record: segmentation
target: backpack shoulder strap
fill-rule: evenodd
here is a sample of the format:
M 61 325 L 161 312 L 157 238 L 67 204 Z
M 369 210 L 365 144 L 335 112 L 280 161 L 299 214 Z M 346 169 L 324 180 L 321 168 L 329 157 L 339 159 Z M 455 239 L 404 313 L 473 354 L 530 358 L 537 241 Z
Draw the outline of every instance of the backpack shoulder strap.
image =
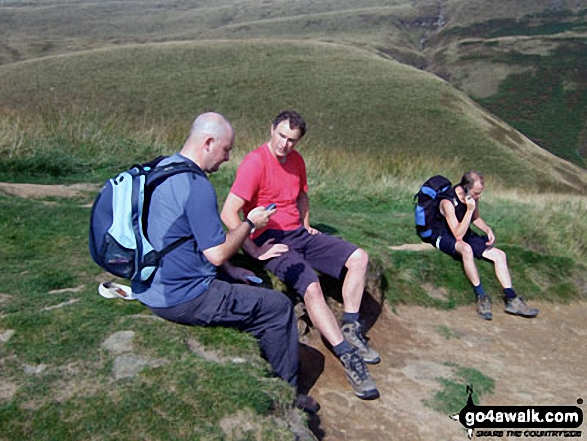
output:
M 155 165 L 148 172 L 145 183 L 143 209 L 143 231 L 148 240 L 148 216 L 152 195 L 156 187 L 172 176 L 182 173 L 192 173 L 207 178 L 204 172 L 198 166 L 185 162 L 178 162 L 162 165 L 157 164 L 166 157 L 159 157 L 149 163 Z M 153 258 L 159 260 L 164 256 L 195 236 L 189 235 L 173 242 L 154 254 Z M 147 167 L 150 165 L 144 164 L 143 167 Z

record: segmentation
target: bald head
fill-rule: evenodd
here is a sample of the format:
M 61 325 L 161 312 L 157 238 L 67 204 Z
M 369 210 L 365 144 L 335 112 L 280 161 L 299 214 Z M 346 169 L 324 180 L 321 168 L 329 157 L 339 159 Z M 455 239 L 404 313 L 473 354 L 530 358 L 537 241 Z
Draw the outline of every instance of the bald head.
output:
M 202 168 L 205 172 L 212 172 L 217 171 L 220 165 L 229 159 L 229 153 L 234 142 L 234 131 L 229 121 L 222 115 L 214 112 L 210 112 L 199 115 L 195 120 L 192 125 L 189 136 L 180 153 L 192 160 Z
M 205 113 L 198 116 L 193 123 L 190 132 L 190 137 L 200 138 L 210 136 L 216 138 L 224 136 L 233 136 L 233 129 L 229 121 L 222 115 L 218 113 L 210 112 L 209 113 Z

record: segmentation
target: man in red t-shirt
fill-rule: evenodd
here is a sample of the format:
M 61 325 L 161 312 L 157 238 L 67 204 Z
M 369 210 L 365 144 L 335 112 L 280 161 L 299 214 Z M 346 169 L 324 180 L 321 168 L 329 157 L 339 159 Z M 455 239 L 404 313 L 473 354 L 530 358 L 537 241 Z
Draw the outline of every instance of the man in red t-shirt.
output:
M 297 112 L 285 111 L 279 114 L 271 125 L 271 137 L 269 141 L 248 154 L 238 168 L 237 175 L 220 216 L 229 229 L 243 222 L 238 214 L 242 211 L 245 217 L 255 207 L 276 204 L 276 211 L 271 217 L 266 227 L 255 231 L 243 244 L 244 250 L 251 256 L 264 262 L 265 267 L 304 298 L 307 311 L 314 325 L 330 344 L 343 365 L 354 392 L 361 399 L 374 399 L 379 397 L 379 393 L 364 363 L 376 364 L 380 361 L 379 354 L 367 344 L 359 318 L 359 310 L 363 294 L 369 255 L 363 250 L 337 237 L 322 234 L 310 226 L 308 188 L 305 163 L 302 156 L 294 149 L 305 133 L 306 123 Z M 326 302 L 315 270 L 339 279 L 344 277 L 343 292 L 344 311 L 341 328 Z

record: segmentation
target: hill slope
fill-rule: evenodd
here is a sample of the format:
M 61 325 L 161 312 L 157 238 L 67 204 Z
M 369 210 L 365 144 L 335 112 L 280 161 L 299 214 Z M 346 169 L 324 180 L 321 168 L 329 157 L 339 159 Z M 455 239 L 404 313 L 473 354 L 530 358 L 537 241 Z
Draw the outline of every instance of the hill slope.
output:
M 49 0 L 10 1 L 0 3 L 0 65 L 31 58 L 107 46 L 167 41 L 217 39 L 307 39 L 338 42 L 363 48 L 434 73 L 448 80 L 544 148 L 583 167 L 587 150 L 587 96 L 585 51 L 587 6 L 584 1 L 558 0 L 519 1 L 451 0 L 363 0 L 359 2 L 332 0 L 326 2 L 270 0 L 223 0 L 218 2 L 185 0 L 166 4 L 149 0 L 139 2 L 117 1 L 103 3 L 87 0 L 65 1 Z
M 198 112 L 212 109 L 222 112 L 235 122 L 238 133 L 264 136 L 271 118 L 282 108 L 294 107 L 304 114 L 310 125 L 309 138 L 329 149 L 340 149 L 364 156 L 370 155 L 380 159 L 382 174 L 401 176 L 399 164 L 421 163 L 409 178 L 420 179 L 430 173 L 447 170 L 459 173 L 464 169 L 479 168 L 502 185 L 535 190 L 558 191 L 584 191 L 587 187 L 587 173 L 549 154 L 477 106 L 468 98 L 437 77 L 363 51 L 339 45 L 307 42 L 214 42 L 154 44 L 85 52 L 74 55 L 49 57 L 0 66 L 0 100 L 5 114 L 42 115 L 77 106 L 117 113 L 136 120 L 163 121 L 167 125 L 187 125 Z

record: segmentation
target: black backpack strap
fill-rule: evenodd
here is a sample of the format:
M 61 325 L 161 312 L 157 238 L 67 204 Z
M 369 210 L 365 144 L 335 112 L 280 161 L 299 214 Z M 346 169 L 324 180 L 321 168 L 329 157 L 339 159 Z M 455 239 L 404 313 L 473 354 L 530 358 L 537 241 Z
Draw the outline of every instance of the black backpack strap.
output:
M 169 253 L 180 246 L 193 238 L 195 236 L 191 235 L 190 236 L 184 237 L 177 240 L 168 245 L 160 251 L 153 250 L 145 256 L 143 264 L 140 267 L 139 271 L 146 267 L 157 266 L 162 258 Z
M 143 169 L 151 166 L 151 170 L 147 175 L 144 192 L 143 211 L 144 215 L 142 220 L 143 226 L 143 233 L 148 240 L 148 216 L 152 195 L 156 187 L 172 176 L 182 173 L 191 173 L 202 176 L 207 178 L 206 174 L 196 165 L 185 162 L 175 162 L 161 166 L 157 164 L 167 157 L 161 156 L 152 161 L 142 165 Z M 155 265 L 167 254 L 186 242 L 194 238 L 193 234 L 188 236 L 178 239 L 159 251 L 154 251 L 145 256 L 145 266 L 151 266 Z

